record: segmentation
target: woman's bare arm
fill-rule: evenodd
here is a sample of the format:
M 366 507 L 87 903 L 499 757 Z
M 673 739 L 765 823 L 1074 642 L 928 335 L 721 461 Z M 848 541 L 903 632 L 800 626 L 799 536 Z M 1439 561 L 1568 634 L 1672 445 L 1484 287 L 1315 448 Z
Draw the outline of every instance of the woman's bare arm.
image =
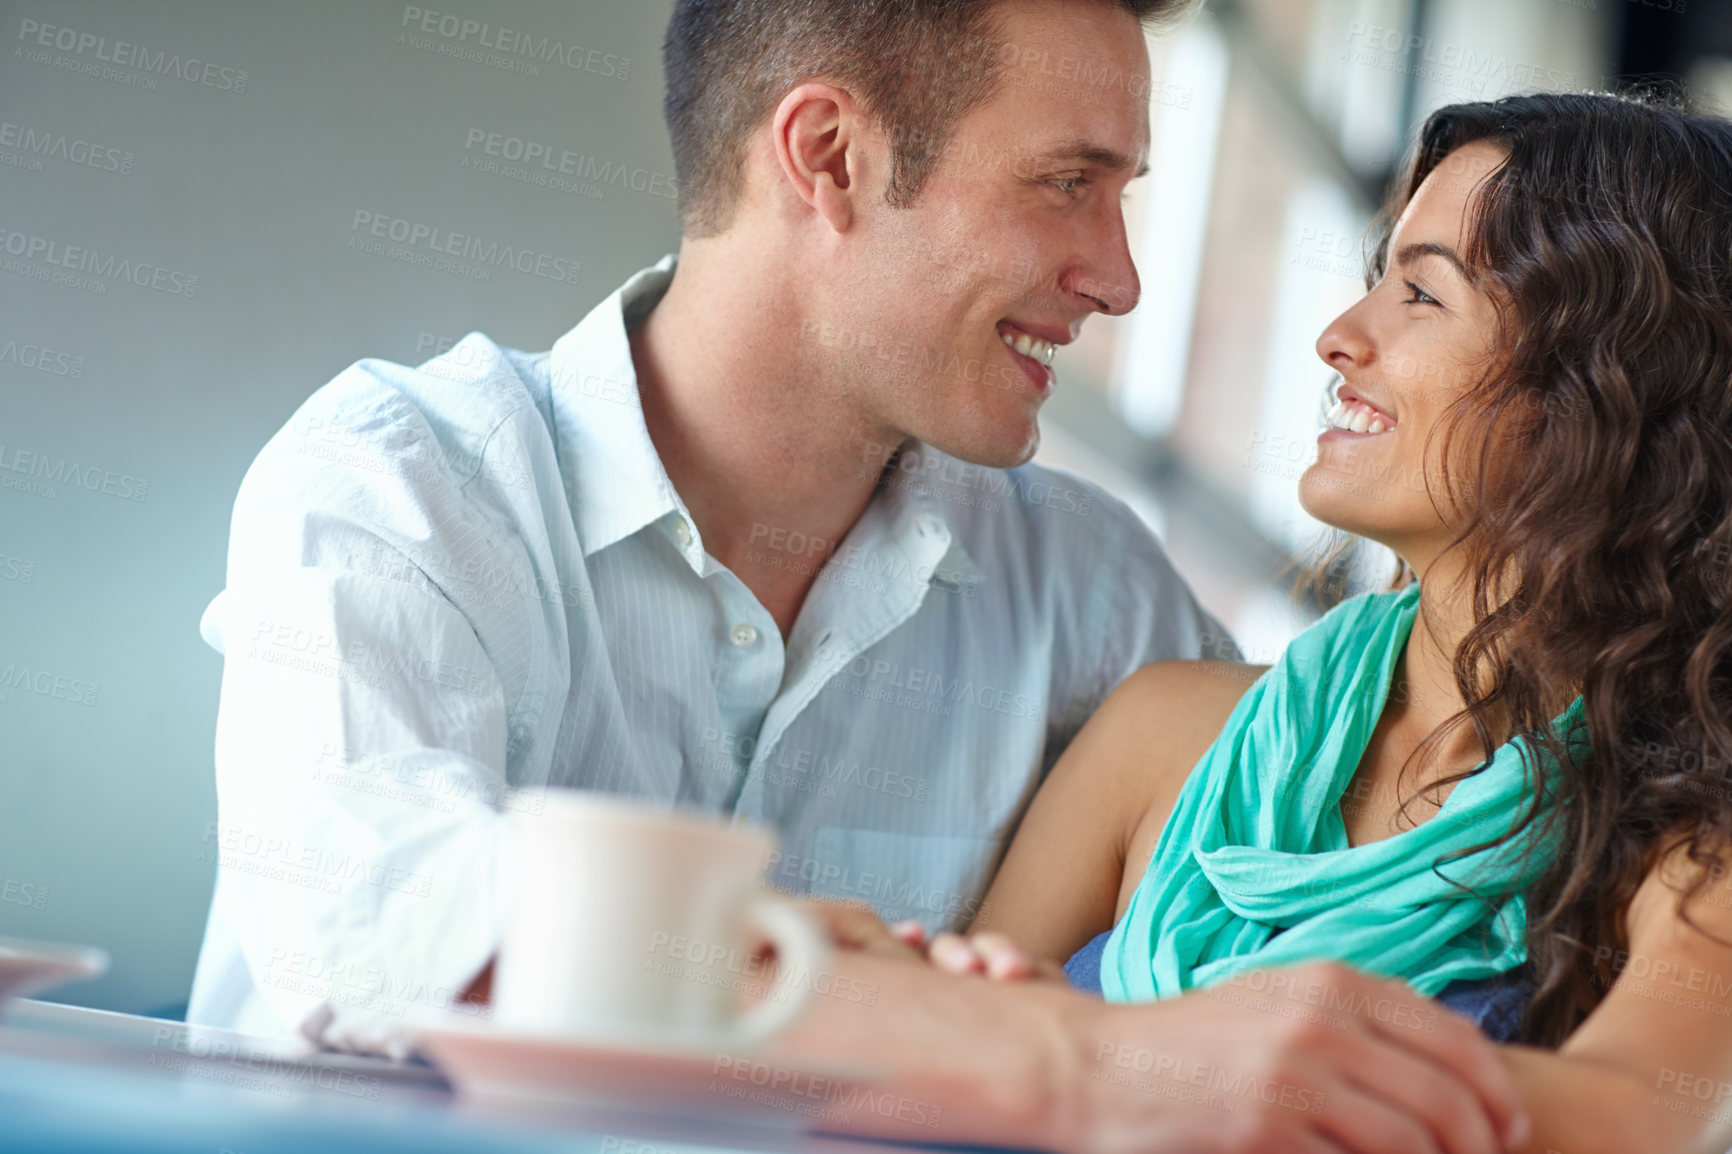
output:
M 1535 1133 L 1528 1151 L 1571 1154 L 1618 1154 L 1638 1150 L 1655 1154 L 1719 1154 L 1732 1144 L 1732 944 L 1732 889 L 1723 872 L 1687 907 L 1695 929 L 1678 916 L 1677 893 L 1694 868 L 1674 854 L 1654 867 L 1638 891 L 1627 914 L 1628 950 L 1608 958 L 1620 972 L 1608 995 L 1555 1053 L 1512 1045 L 1500 1049 L 1532 1115 Z
M 1184 781 L 1262 667 L 1210 661 L 1166 661 L 1140 669 L 1113 691 L 1063 754 L 1029 806 L 971 931 L 1004 933 L 1035 957 L 1062 962 L 1097 934 L 1111 927 L 1130 892 L 1134 890 Z

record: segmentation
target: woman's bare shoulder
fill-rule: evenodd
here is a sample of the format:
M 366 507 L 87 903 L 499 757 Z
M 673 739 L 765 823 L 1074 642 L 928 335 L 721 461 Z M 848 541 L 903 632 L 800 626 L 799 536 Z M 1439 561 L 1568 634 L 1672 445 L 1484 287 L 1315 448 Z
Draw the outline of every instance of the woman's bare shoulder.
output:
M 1171 739 L 1179 733 L 1206 729 L 1211 742 L 1239 701 L 1268 666 L 1209 660 L 1170 660 L 1147 665 L 1126 678 L 1103 703 L 1101 713 L 1111 709 L 1116 724 L 1136 729 L 1157 728 Z
M 1089 760 L 1103 767 L 1129 790 L 1126 799 L 1148 799 L 1151 787 L 1157 795 L 1173 792 L 1160 784 L 1185 775 L 1219 734 L 1234 707 L 1266 667 L 1232 662 L 1193 660 L 1172 660 L 1150 664 L 1130 675 L 1105 699 L 1078 739 L 1090 752 Z
M 1132 836 L 1152 810 L 1168 809 L 1189 771 L 1220 730 L 1237 700 L 1257 675 L 1259 667 L 1217 662 L 1171 661 L 1148 666 L 1130 675 L 1108 696 L 1063 753 L 1022 820 L 974 927 L 1003 931 L 1039 956 L 1061 961 L 1115 920 L 1114 900 L 1121 887 Z
M 1109 731 L 1102 738 L 1123 752 L 1117 762 L 1128 776 L 1118 783 L 1120 793 L 1135 818 L 1123 837 L 1121 856 L 1124 866 L 1112 921 L 1120 917 L 1147 868 L 1154 848 L 1187 778 L 1223 729 L 1235 706 L 1267 667 L 1242 663 L 1196 660 L 1172 661 L 1147 666 L 1125 680 L 1096 715 Z

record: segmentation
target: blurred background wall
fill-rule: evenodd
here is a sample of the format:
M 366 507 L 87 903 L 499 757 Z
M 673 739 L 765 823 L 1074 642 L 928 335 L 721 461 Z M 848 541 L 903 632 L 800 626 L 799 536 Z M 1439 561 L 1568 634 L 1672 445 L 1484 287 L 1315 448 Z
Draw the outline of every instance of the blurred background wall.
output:
M 417 363 L 478 328 L 506 345 L 543 350 L 632 272 L 678 246 L 671 161 L 660 120 L 659 41 L 671 0 L 431 0 L 420 6 L 376 0 L 0 0 L 0 784 L 0 935 L 100 944 L 114 956 L 110 976 L 54 996 L 99 1007 L 151 1013 L 185 1002 L 214 876 L 212 745 L 221 664 L 196 633 L 201 609 L 222 586 L 231 502 L 250 459 L 307 395 L 349 363 L 367 355 Z M 1415 124 L 1442 103 L 1532 90 L 1614 86 L 1633 76 L 1687 81 L 1708 99 L 1732 100 L 1732 5 L 1704 0 L 1212 0 L 1202 19 L 1153 42 L 1153 168 L 1126 208 L 1146 295 L 1131 317 L 1093 320 L 1062 360 L 1041 456 L 1118 490 L 1164 534 L 1180 567 L 1256 660 L 1269 660 L 1316 609 L 1290 595 L 1290 564 L 1321 536 L 1292 494 L 1309 457 L 1328 373 L 1310 349 L 1323 324 L 1358 296 L 1366 227 Z M 374 228 L 411 236 L 458 233 L 525 255 L 517 265 L 435 258 L 426 243 L 379 240 Z M 1386 560 L 1365 551 L 1351 572 L 1376 583 Z

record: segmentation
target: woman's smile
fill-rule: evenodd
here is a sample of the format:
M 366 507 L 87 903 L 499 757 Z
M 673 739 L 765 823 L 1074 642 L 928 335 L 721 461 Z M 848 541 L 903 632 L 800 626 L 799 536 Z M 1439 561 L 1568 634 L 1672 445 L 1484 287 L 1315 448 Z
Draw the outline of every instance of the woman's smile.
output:
M 1382 435 L 1394 431 L 1395 425 L 1372 407 L 1360 403 L 1350 404 L 1338 399 L 1324 417 L 1326 428 L 1319 434 L 1319 440 L 1332 440 Z
M 1348 385 L 1344 384 L 1337 390 L 1335 402 L 1325 414 L 1326 436 L 1330 431 L 1357 435 L 1378 435 L 1394 430 L 1398 423 L 1388 407 L 1375 404 Z

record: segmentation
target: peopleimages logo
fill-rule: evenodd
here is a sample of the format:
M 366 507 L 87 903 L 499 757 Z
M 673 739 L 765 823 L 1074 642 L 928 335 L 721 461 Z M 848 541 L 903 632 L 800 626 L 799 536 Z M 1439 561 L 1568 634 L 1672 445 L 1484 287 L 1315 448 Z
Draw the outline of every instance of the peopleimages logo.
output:
M 54 132 L 7 121 L 0 121 L 0 149 L 15 150 L 29 158 L 61 160 L 72 164 L 125 175 L 133 171 L 135 156 L 131 152 Z
M 9 230 L 0 225 L 0 253 L 97 279 L 78 287 L 96 287 L 105 291 L 104 282 L 128 282 L 140 287 L 191 298 L 196 296 L 199 283 L 197 276 L 151 263 L 133 260 L 85 246 L 71 245 L 37 235 Z M 20 272 L 25 270 L 10 268 L 6 271 Z
M 127 474 L 123 474 L 95 465 L 81 465 L 74 459 L 33 452 L 0 443 L 0 487 L 16 487 L 4 483 L 15 479 L 3 474 L 16 473 L 50 485 L 45 495 L 52 496 L 55 492 L 51 485 L 71 486 L 126 500 L 142 502 L 148 497 L 149 481 Z
M 1349 26 L 1343 59 L 1400 74 L 1413 74 L 1446 86 L 1482 92 L 1495 80 L 1506 90 L 1539 86 L 1556 89 L 1580 87 L 1576 74 L 1530 62 L 1511 60 L 1508 56 L 1489 51 L 1476 51 L 1473 47 L 1354 20 Z
M 22 343 L 12 338 L 0 338 L 0 364 L 9 364 L 47 374 L 78 379 L 84 377 L 85 363 L 84 357 L 30 343 Z
M 246 71 L 162 51 L 153 52 L 143 46 L 70 28 L 23 18 L 17 39 L 26 47 L 55 50 L 77 57 L 84 57 L 158 76 L 173 76 L 187 82 L 239 94 L 245 91 L 248 75 Z
M 14 692 L 24 692 L 91 707 L 97 704 L 100 685 L 70 676 L 13 662 L 0 669 L 0 704 L 8 701 Z
M 470 46 L 498 53 L 509 62 L 534 70 L 534 62 L 559 64 L 571 70 L 587 72 L 604 78 L 625 79 L 629 77 L 632 61 L 627 58 L 555 39 L 414 6 L 405 6 L 399 26 L 428 37 L 438 37 L 453 48 Z M 429 44 L 415 43 L 414 47 L 433 47 Z
M 474 235 L 456 232 L 400 217 L 357 208 L 351 223 L 351 246 L 371 253 L 371 239 L 386 240 L 402 247 L 400 251 L 382 250 L 378 254 L 407 260 L 411 263 L 424 263 L 413 258 L 418 254 L 433 262 L 445 257 L 470 262 L 476 266 L 508 267 L 519 272 L 562 283 L 576 283 L 581 270 L 581 262 L 496 242 L 486 242 Z
M 583 153 L 578 153 L 546 143 L 472 127 L 466 134 L 465 151 L 524 166 L 521 176 L 507 166 L 498 166 L 503 175 L 514 176 L 528 183 L 547 183 L 552 176 L 565 176 L 589 182 L 600 188 L 609 185 L 670 200 L 677 199 L 678 191 L 675 178 L 640 167 L 632 168 Z M 482 171 L 493 171 L 472 156 L 465 156 L 464 165 Z

